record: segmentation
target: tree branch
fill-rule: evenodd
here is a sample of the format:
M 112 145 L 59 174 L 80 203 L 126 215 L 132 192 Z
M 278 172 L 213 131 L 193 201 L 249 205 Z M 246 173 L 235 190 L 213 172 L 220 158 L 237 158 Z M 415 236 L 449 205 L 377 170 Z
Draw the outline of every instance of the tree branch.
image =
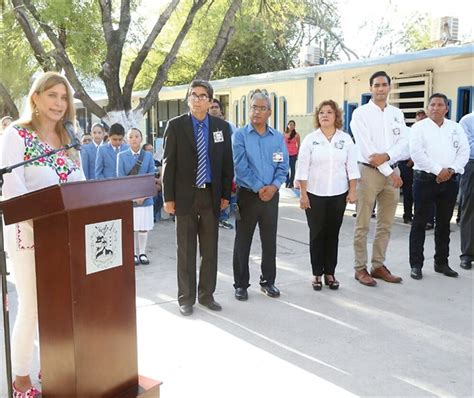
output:
M 65 71 L 65 75 L 75 91 L 74 96 L 82 101 L 85 107 L 90 111 L 100 117 L 105 117 L 106 113 L 104 109 L 99 106 L 86 92 L 77 75 L 75 69 L 59 39 L 48 24 L 43 21 L 38 12 L 30 0 L 23 0 L 23 4 L 28 10 L 37 23 L 38 23 L 53 45 L 55 50 L 52 55 Z M 11 0 L 16 2 L 19 0 Z
M 194 78 L 197 79 L 209 80 L 213 71 L 227 44 L 233 36 L 235 29 L 233 25 L 236 14 L 241 7 L 242 3 L 242 0 L 233 0 L 225 15 L 218 35 L 213 47 L 201 67 L 196 74 Z
M 207 0 L 194 0 L 193 4 L 189 12 L 186 20 L 174 43 L 170 51 L 156 73 L 154 81 L 149 91 L 143 100 L 142 99 L 135 111 L 141 109 L 144 114 L 155 104 L 158 99 L 158 95 L 166 79 L 170 68 L 174 62 L 184 39 L 192 25 L 193 19 L 200 8 L 205 4 Z
M 31 25 L 25 12 L 23 4 L 20 0 L 10 0 L 12 1 L 15 18 L 18 22 L 22 28 L 28 41 L 33 49 L 34 55 L 39 64 L 44 71 L 53 70 L 57 70 L 49 55 L 47 54 L 38 38 L 38 36 Z
M 131 109 L 131 99 L 133 87 L 136 79 L 152 47 L 155 40 L 160 33 L 172 14 L 179 4 L 180 0 L 172 0 L 160 16 L 154 26 L 136 57 L 132 63 L 127 74 L 123 88 L 123 93 L 125 109 Z
M 5 108 L 9 116 L 10 116 L 14 119 L 18 119 L 19 117 L 19 111 L 10 94 L 4 85 L 0 82 L 0 96 L 2 99 Z

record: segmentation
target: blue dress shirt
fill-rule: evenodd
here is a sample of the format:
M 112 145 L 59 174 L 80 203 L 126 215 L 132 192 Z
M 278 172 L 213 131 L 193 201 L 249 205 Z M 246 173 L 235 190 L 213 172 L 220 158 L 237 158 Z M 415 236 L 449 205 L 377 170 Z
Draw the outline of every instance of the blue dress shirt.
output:
M 251 190 L 256 193 L 263 187 L 267 185 L 274 185 L 279 189 L 282 183 L 286 181 L 288 170 L 289 161 L 287 149 L 284 140 L 283 135 L 278 131 L 268 126 L 265 133 L 261 135 L 255 130 L 251 124 L 247 125 L 237 130 L 233 135 L 233 156 L 236 182 L 239 187 L 243 187 Z
M 198 136 L 197 138 L 198 130 L 198 123 L 201 122 L 203 123 L 203 131 L 205 143 L 206 157 L 206 178 L 205 183 L 212 183 L 212 178 L 210 162 L 209 153 L 209 118 L 207 114 L 203 121 L 200 121 L 190 114 L 192 119 L 193 127 L 195 141 L 197 144 Z
M 459 122 L 463 128 L 467 135 L 468 140 L 470 148 L 470 159 L 474 159 L 474 113 L 471 112 L 463 117 Z

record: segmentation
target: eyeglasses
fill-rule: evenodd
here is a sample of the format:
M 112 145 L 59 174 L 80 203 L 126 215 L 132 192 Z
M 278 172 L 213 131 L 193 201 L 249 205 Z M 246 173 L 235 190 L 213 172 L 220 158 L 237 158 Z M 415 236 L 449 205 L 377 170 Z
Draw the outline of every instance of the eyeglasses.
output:
M 188 96 L 188 98 L 192 101 L 205 101 L 209 99 L 208 95 L 204 94 L 198 95 L 194 93 L 193 93 Z
M 265 106 L 261 106 L 253 105 L 250 107 L 252 111 L 257 112 L 265 112 L 269 110 L 269 108 Z
M 217 105 L 212 105 L 211 104 L 210 109 L 219 109 L 221 108 Z

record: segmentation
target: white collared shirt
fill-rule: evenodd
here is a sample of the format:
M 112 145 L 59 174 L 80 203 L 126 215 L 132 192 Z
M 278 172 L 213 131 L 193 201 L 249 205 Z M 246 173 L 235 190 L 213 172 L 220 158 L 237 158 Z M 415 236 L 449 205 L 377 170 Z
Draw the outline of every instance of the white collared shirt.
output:
M 348 181 L 354 179 L 360 178 L 360 174 L 357 162 L 357 149 L 349 135 L 338 129 L 330 142 L 319 129 L 305 136 L 300 148 L 295 176 L 296 180 L 300 180 L 307 181 L 307 191 L 318 196 L 333 196 L 342 194 L 347 191 L 349 186 Z
M 464 174 L 464 167 L 468 161 L 470 149 L 467 137 L 461 125 L 445 118 L 441 127 L 429 118 L 427 118 L 413 124 L 409 142 L 411 157 L 414 163 L 414 169 L 423 171 L 437 175 L 444 168 L 453 168 L 456 173 Z
M 389 161 L 384 163 L 378 167 L 379 171 L 386 176 L 389 176 L 393 171 L 390 165 L 402 160 L 409 158 L 408 135 L 408 128 L 405 123 L 403 112 L 394 106 L 388 105 L 382 111 L 371 99 L 368 103 L 358 108 L 354 111 L 350 125 L 355 138 L 356 145 L 358 149 L 358 162 L 369 163 L 369 156 L 375 153 L 386 153 L 391 157 Z

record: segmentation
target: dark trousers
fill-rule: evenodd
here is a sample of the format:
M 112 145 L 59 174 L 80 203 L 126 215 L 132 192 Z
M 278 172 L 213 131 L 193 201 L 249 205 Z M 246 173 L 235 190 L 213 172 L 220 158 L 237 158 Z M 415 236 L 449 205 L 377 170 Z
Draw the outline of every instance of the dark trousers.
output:
M 237 202 L 240 221 L 236 216 L 236 231 L 233 255 L 234 287 L 239 287 L 248 288 L 250 279 L 249 270 L 249 256 L 254 233 L 257 223 L 259 227 L 262 250 L 261 270 L 260 285 L 274 284 L 276 277 L 276 243 L 278 212 L 279 193 L 277 191 L 270 201 L 266 202 L 262 201 L 257 194 L 244 189 L 239 189 L 237 193 Z
M 290 156 L 289 157 L 289 170 L 287 176 L 286 183 L 286 187 L 292 188 L 294 185 L 295 171 L 296 167 L 297 155 L 292 155 Z
M 217 268 L 218 219 L 213 211 L 212 192 L 210 188 L 196 189 L 191 214 L 176 216 L 177 254 L 178 300 L 180 305 L 193 305 L 196 300 L 196 264 L 197 242 L 199 240 L 200 266 L 198 292 L 198 300 L 202 303 L 207 303 L 213 299 L 213 294 L 216 288 Z
M 319 196 L 308 193 L 309 200 L 311 208 L 305 210 L 308 224 L 310 231 L 310 256 L 313 276 L 330 275 L 334 275 L 335 269 L 337 264 L 338 252 L 339 231 L 342 224 L 346 201 L 347 192 L 341 195 L 325 197 Z
M 436 177 L 435 175 L 423 172 L 415 171 L 414 178 L 413 192 L 415 207 L 415 213 L 411 228 L 409 242 L 409 259 L 411 267 L 423 268 L 424 256 L 425 226 L 427 222 L 434 203 L 436 221 L 434 234 L 435 240 L 435 264 L 440 265 L 448 264 L 450 235 L 450 221 L 452 217 L 458 190 L 458 184 L 457 177 L 454 176 L 446 182 L 439 184 L 435 181 Z
M 401 177 L 403 181 L 402 189 L 403 197 L 403 202 L 404 210 L 403 219 L 412 221 L 413 216 L 413 196 L 412 192 L 413 184 L 413 168 L 408 166 L 407 165 L 408 160 L 398 162 Z
M 466 164 L 464 173 L 462 176 L 460 184 L 461 196 L 461 217 L 460 222 L 461 244 L 461 259 L 469 261 L 474 261 L 474 159 L 470 159 L 468 163 Z

